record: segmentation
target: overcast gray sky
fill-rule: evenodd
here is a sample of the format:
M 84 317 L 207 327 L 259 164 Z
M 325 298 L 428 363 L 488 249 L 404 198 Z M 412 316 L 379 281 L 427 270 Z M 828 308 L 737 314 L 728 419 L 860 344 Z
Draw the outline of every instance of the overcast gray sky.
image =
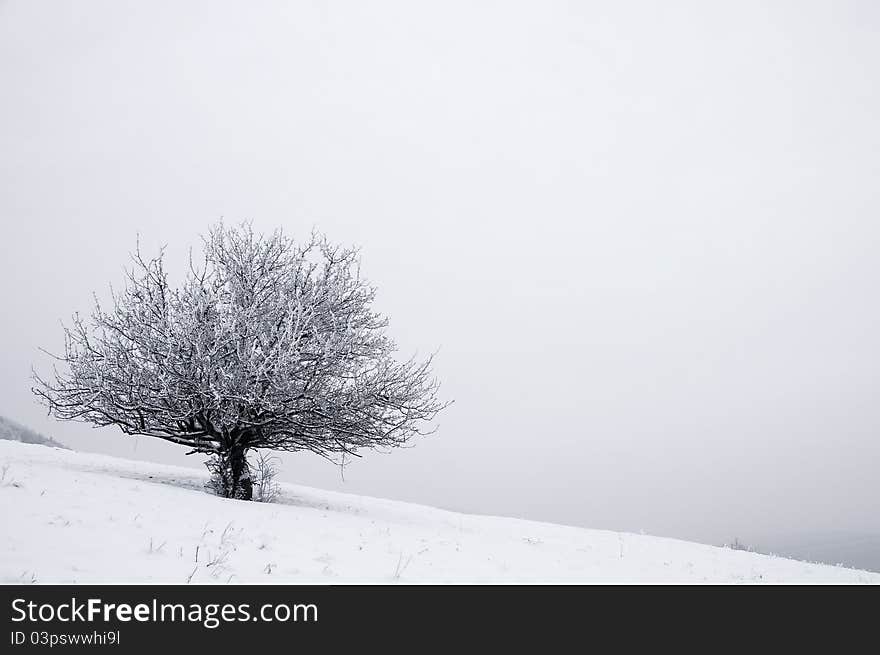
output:
M 407 450 L 367 457 L 347 468 L 344 484 L 337 469 L 313 455 L 284 455 L 284 480 L 459 509 L 718 542 L 779 531 L 840 529 L 880 533 L 880 404 L 878 400 L 880 243 L 880 4 L 871 1 L 587 2 L 165 2 L 0 0 L 0 215 L 1 227 L 0 412 L 83 450 L 201 466 L 175 445 L 49 420 L 30 393 L 30 367 L 50 364 L 37 347 L 60 348 L 60 320 L 89 307 L 91 295 L 118 283 L 138 231 L 146 252 L 166 244 L 172 266 L 219 217 L 303 236 L 315 225 L 335 240 L 362 246 L 364 272 L 380 289 L 379 302 L 405 355 L 440 349 L 435 368 L 453 405 L 439 419 L 439 432 Z

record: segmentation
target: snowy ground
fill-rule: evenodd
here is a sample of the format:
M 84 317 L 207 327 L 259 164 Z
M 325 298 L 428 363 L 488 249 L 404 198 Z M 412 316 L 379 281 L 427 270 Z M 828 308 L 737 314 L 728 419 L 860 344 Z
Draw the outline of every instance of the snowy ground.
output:
M 657 537 L 592 530 L 506 518 L 466 515 L 410 504 L 282 484 L 282 497 L 272 505 L 216 498 L 202 491 L 205 477 L 194 470 L 6 441 L 0 443 L 0 583 L 77 583 L 98 582 L 287 583 L 614 583 L 717 582 L 880 583 L 880 574 L 814 564 Z

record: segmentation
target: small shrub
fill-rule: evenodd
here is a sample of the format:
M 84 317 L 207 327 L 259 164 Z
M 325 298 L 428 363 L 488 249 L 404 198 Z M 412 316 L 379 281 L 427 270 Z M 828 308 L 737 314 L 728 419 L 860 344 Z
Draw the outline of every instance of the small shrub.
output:
M 735 537 L 733 543 L 724 544 L 724 547 L 729 549 L 742 551 L 753 552 L 753 548 L 742 543 Z
M 253 483 L 254 487 L 253 500 L 260 502 L 269 503 L 273 502 L 278 498 L 280 491 L 279 485 L 275 481 L 276 476 L 278 471 L 277 466 L 280 461 L 278 457 L 258 452 L 256 460 L 252 472 Z

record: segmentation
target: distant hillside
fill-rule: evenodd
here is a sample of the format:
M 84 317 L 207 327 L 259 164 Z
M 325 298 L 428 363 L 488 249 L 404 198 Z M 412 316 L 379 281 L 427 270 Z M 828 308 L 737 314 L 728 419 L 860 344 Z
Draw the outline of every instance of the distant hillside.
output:
M 34 431 L 5 417 L 0 416 L 0 439 L 32 444 L 36 444 L 68 449 L 64 445 L 52 439 Z
M 771 552 L 775 554 L 800 560 L 838 564 L 849 567 L 880 572 L 880 533 L 862 533 L 839 531 L 822 532 L 785 534 L 761 540 L 760 543 L 762 552 Z

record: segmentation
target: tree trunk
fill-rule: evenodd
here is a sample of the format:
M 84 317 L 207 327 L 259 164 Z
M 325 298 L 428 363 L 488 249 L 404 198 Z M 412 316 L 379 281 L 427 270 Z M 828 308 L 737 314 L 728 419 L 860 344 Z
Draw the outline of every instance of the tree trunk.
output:
M 233 445 L 232 447 L 219 453 L 206 464 L 212 473 L 209 485 L 217 494 L 229 498 L 234 498 L 244 500 L 252 500 L 253 492 L 253 487 L 247 462 L 247 448 L 239 445 Z
M 250 471 L 246 460 L 247 449 L 243 447 L 235 447 L 230 450 L 231 492 L 230 497 L 245 500 L 252 500 L 252 483 L 250 477 Z

